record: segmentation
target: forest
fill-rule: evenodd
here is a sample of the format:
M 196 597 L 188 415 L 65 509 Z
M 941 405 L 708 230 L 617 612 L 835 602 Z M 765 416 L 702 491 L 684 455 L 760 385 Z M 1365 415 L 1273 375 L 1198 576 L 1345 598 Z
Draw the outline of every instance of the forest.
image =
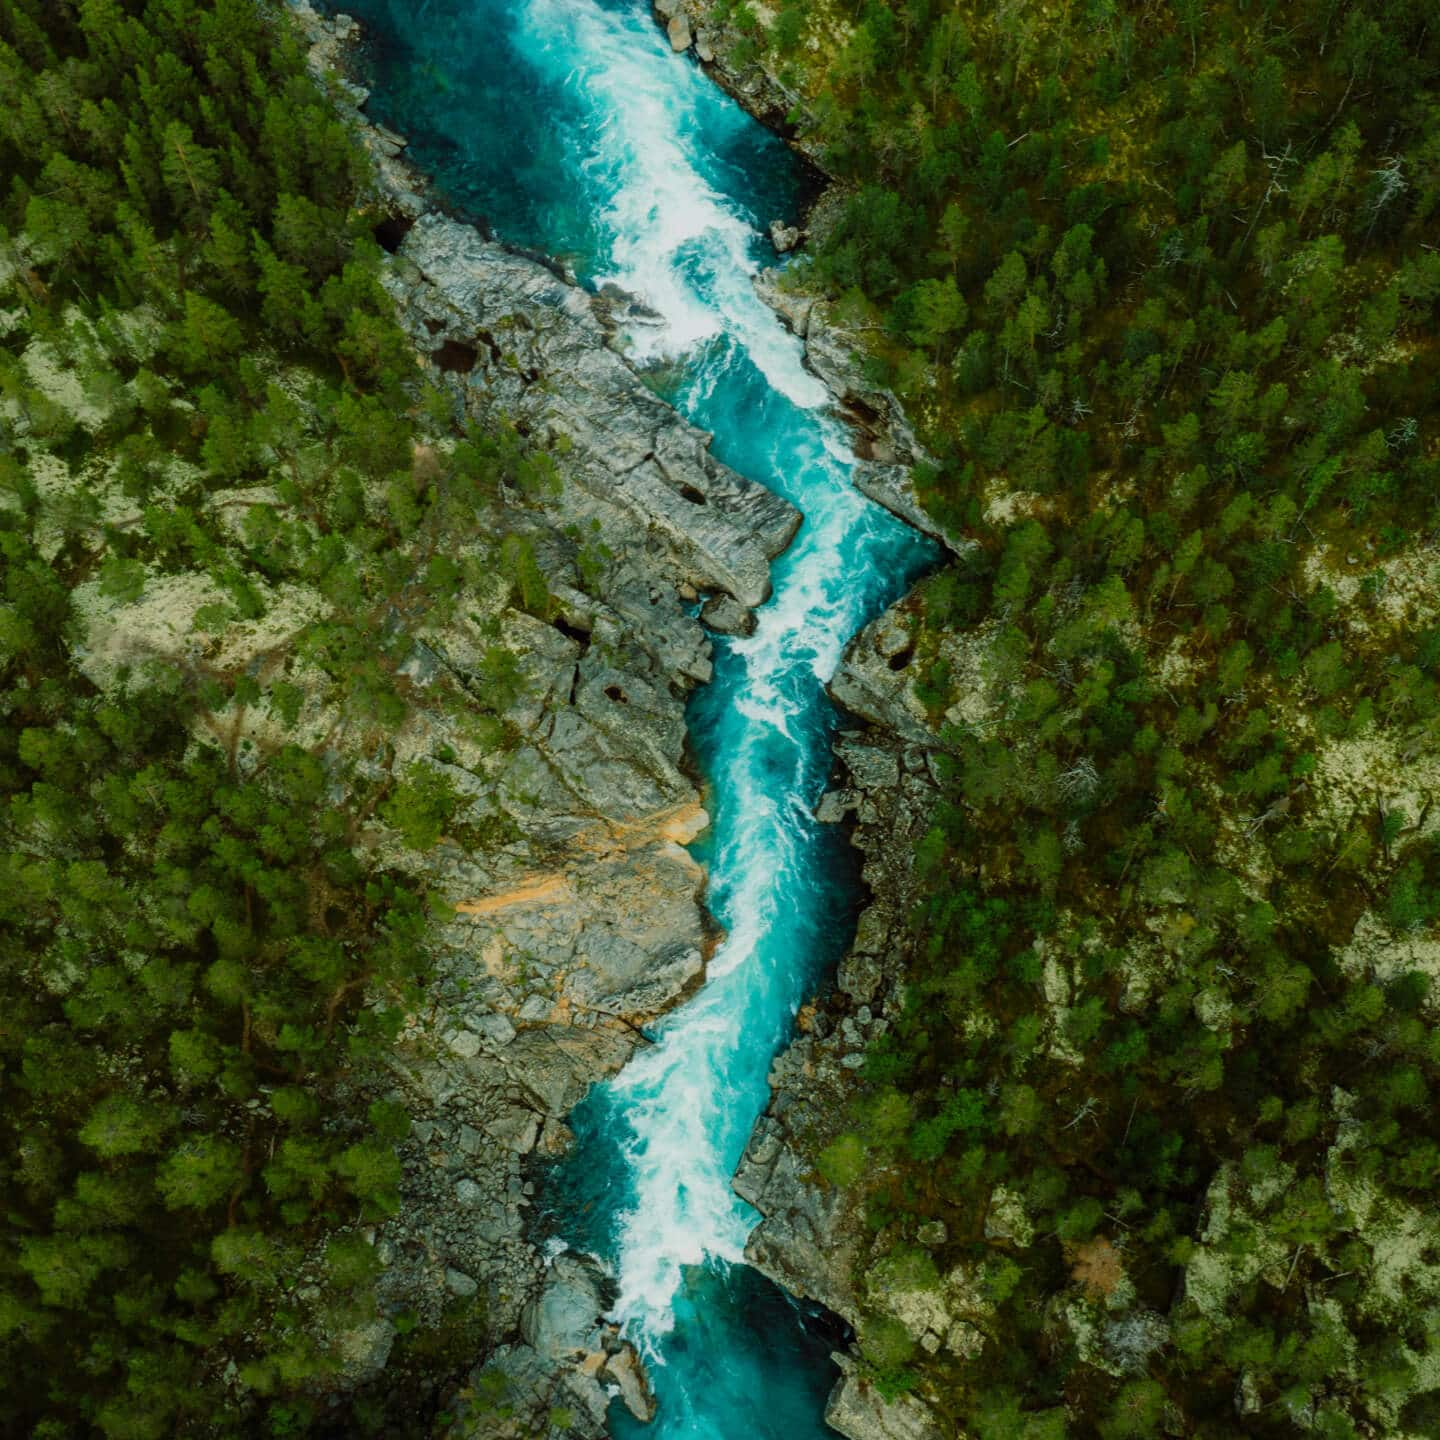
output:
M 1430 0 L 779 0 L 716 0 L 732 66 L 767 68 L 799 98 L 789 124 L 840 195 L 789 274 L 836 304 L 933 457 L 915 476 L 930 513 L 975 544 L 906 602 L 912 693 L 932 732 L 935 811 L 914 857 L 905 1016 L 870 1046 L 837 1133 L 816 1144 L 815 1175 L 864 1212 L 865 1371 L 884 1395 L 919 1394 L 955 1433 L 981 1440 L 1429 1436 L 1440 1432 L 1440 471 L 1440 30 Z M 548 589 L 527 535 L 495 526 L 495 496 L 546 494 L 554 468 L 511 432 L 458 426 L 394 321 L 364 196 L 369 166 L 274 7 L 249 0 L 0 0 L 0 956 L 0 1431 L 34 1439 L 406 1433 L 404 1389 L 327 1404 L 346 1367 L 343 1338 L 377 1314 L 375 1225 L 397 1209 L 406 1112 L 373 1079 L 427 981 L 427 894 L 410 859 L 463 827 L 460 799 L 430 771 L 399 765 L 387 738 L 417 706 L 443 712 L 479 750 L 504 748 L 518 660 L 495 638 L 479 690 L 444 676 L 421 693 L 405 669 L 415 631 L 497 577 L 510 603 L 547 615 Z M 932 1352 L 896 1313 L 892 1297 L 943 1291 L 962 1305 L 976 1343 Z M 142 604 L 155 623 L 151 648 L 122 645 L 109 615 Z M 402 1336 L 426 1364 L 446 1337 Z
M 382 256 L 357 205 L 369 161 L 305 67 L 303 50 L 280 11 L 245 0 L 4 0 L 0 5 L 0 635 L 0 1329 L 0 1432 L 42 1440 L 91 1434 L 125 1440 L 199 1434 L 402 1433 L 414 1421 L 393 1367 L 384 1394 L 328 1409 L 350 1335 L 376 1316 L 374 1223 L 396 1212 L 406 1111 L 373 1078 L 426 979 L 427 895 L 404 860 L 455 827 L 456 797 L 433 771 L 397 766 L 386 736 L 419 704 L 452 713 L 482 749 L 506 744 L 501 714 L 519 683 L 513 655 L 494 644 L 481 695 L 444 676 L 421 695 L 403 670 L 417 628 L 455 604 L 468 582 L 508 575 L 518 603 L 549 603 L 525 538 L 499 533 L 483 512 L 501 484 L 544 490 L 554 475 L 510 433 L 456 433 L 448 402 L 424 384 L 378 279 Z M 154 628 L 150 650 L 108 623 L 118 607 L 144 605 Z M 416 1331 L 400 1347 L 443 1341 Z
M 1435 1120 L 1440 1008 L 1440 603 L 1440 32 L 1424 0 L 1009 3 L 785 0 L 774 15 L 722 0 L 715 17 L 738 36 L 731 65 L 762 65 L 800 97 L 789 123 L 849 198 L 815 223 L 795 284 L 831 296 L 869 352 L 872 379 L 901 395 L 935 461 L 917 475 L 930 512 L 978 544 L 909 603 L 914 697 L 930 718 L 941 798 L 918 853 L 906 1017 L 870 1049 L 845 1129 L 815 1156 L 825 1183 L 859 1193 L 872 1238 L 861 1284 L 872 1306 L 861 1337 L 874 1379 L 891 1395 L 912 1391 L 975 1440 L 1192 1435 L 1422 1436 L 1440 1431 L 1440 1135 Z M 923 1350 L 891 1301 L 928 1290 L 956 1297 L 979 1335 L 970 1355 Z

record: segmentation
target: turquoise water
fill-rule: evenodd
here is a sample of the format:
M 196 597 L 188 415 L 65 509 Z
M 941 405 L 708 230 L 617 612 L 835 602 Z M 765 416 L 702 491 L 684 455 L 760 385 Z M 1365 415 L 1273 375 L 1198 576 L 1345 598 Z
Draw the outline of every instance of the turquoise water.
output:
M 714 823 L 697 850 L 710 868 L 709 905 L 727 933 L 699 994 L 654 1029 L 654 1041 L 576 1111 L 577 1146 L 547 1189 L 556 1235 L 608 1262 L 618 1283 L 617 1317 L 651 1362 L 661 1409 L 654 1426 L 641 1430 L 614 1406 L 614 1432 L 677 1440 L 820 1440 L 835 1329 L 742 1266 L 745 1239 L 759 1217 L 730 1190 L 730 1177 L 767 1095 L 766 1074 L 799 1009 L 849 943 L 858 889 L 850 848 L 810 813 L 828 781 L 836 714 L 823 689 L 854 631 L 900 594 L 933 557 L 930 544 L 853 490 L 847 432 L 828 412 L 826 391 L 802 365 L 800 345 L 754 295 L 749 277 L 775 258 L 761 232 L 771 219 L 793 215 L 805 181 L 790 153 L 670 47 L 639 0 L 349 0 L 372 34 L 373 114 L 411 137 L 413 158 L 437 177 L 448 199 L 507 239 L 566 256 L 590 283 L 613 281 L 642 297 L 664 320 L 631 338 L 637 360 L 666 360 L 667 392 L 684 414 L 715 434 L 714 450 L 726 463 L 782 493 L 806 515 L 797 539 L 774 567 L 774 594 L 748 639 L 716 637 L 715 678 L 690 703 L 691 740 Z

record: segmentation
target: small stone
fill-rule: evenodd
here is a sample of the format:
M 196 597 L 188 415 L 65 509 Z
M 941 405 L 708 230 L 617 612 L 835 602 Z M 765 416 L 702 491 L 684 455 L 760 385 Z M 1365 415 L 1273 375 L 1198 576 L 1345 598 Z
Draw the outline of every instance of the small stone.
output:
M 517 1013 L 517 1018 L 525 1023 L 536 1023 L 548 1019 L 553 1003 L 543 995 L 537 994 L 528 997 Z
M 478 1055 L 480 1048 L 480 1040 L 478 1036 L 469 1030 L 452 1032 L 445 1037 L 445 1043 L 454 1054 L 464 1059 L 473 1058 Z
M 537 1147 L 541 1154 L 552 1157 L 566 1153 L 574 1143 L 574 1134 L 564 1122 L 552 1116 L 546 1120 Z
M 744 635 L 751 633 L 755 627 L 755 619 L 752 611 L 727 594 L 712 595 L 705 603 L 701 611 L 701 620 L 709 628 L 723 634 Z
M 865 1058 L 863 1052 L 855 1052 L 844 1056 L 840 1060 L 841 1067 L 851 1070 L 857 1070 L 865 1064 Z
M 769 232 L 772 244 L 778 253 L 784 254 L 794 249 L 800 240 L 800 232 L 797 227 L 785 225 L 783 221 L 777 219 L 770 223 Z
M 478 1284 L 473 1278 L 461 1271 L 448 1267 L 445 1273 L 445 1282 L 447 1290 L 458 1297 L 467 1298 L 475 1295 L 478 1290 Z
M 847 742 L 837 747 L 840 758 L 860 788 L 869 791 L 894 790 L 899 784 L 900 774 L 899 757 L 891 749 Z
M 867 946 L 861 947 L 865 917 L 874 911 L 865 911 L 861 918 L 861 931 L 857 934 L 856 949 L 842 961 L 837 978 L 838 988 L 855 1000 L 863 1002 L 874 998 L 881 986 L 882 972 L 880 962 Z M 883 924 L 879 929 L 883 936 L 884 930 Z
M 372 123 L 372 128 L 378 139 L 387 150 L 397 154 L 402 150 L 408 147 L 408 139 L 385 126 Z
M 872 1011 L 868 1005 L 862 1005 L 857 1009 L 855 1017 L 857 1024 L 863 1027 L 871 1024 L 873 1018 Z
M 841 822 L 847 813 L 855 809 L 858 804 L 858 799 L 852 790 L 832 790 L 823 795 L 814 812 L 816 820 L 825 824 L 835 824 Z
M 619 1390 L 622 1401 L 635 1419 L 647 1424 L 655 1417 L 657 1406 L 645 1370 L 633 1346 L 627 1343 L 619 1351 L 609 1356 L 606 1371 Z
M 539 1131 L 540 1117 L 533 1111 L 521 1106 L 513 1106 L 498 1112 L 486 1125 L 486 1130 L 493 1140 L 519 1153 L 527 1153 L 535 1146 Z M 512 1180 L 512 1187 L 518 1192 L 518 1181 Z
M 491 1048 L 502 1048 L 507 1045 L 515 1038 L 516 1030 L 509 1018 L 500 1014 L 485 1014 L 466 1018 L 466 1024 L 473 1031 Z
M 948 1230 L 943 1221 L 933 1220 L 920 1226 L 917 1232 L 917 1238 L 921 1244 L 929 1248 L 935 1248 L 944 1244 L 948 1237 Z
M 931 1330 L 927 1330 L 921 1338 L 920 1344 L 927 1353 L 933 1355 L 939 1351 L 942 1343 L 941 1337 Z
M 482 1198 L 482 1192 L 478 1184 L 473 1180 L 466 1178 L 460 1180 L 456 1185 L 455 1190 L 456 1198 L 459 1203 L 468 1207 L 478 1206 Z
M 480 1240 L 491 1243 L 495 1243 L 514 1235 L 517 1227 L 512 1223 L 504 1206 L 497 1206 L 488 1212 L 477 1216 L 471 1228 L 471 1233 Z
M 667 34 L 673 50 L 678 53 L 688 50 L 692 42 L 692 35 L 688 18 L 682 11 L 675 14 L 670 20 L 667 27 Z
M 771 1166 L 783 1146 L 777 1129 L 769 1119 L 762 1119 L 756 1126 L 746 1151 L 745 1159 L 753 1165 L 762 1168 Z
M 708 32 L 700 31 L 696 34 L 695 46 L 696 54 L 703 63 L 710 64 L 715 61 L 716 55 Z
M 985 1333 L 976 1326 L 967 1322 L 957 1320 L 951 1327 L 947 1334 L 945 1342 L 950 1351 L 962 1358 L 973 1359 L 983 1351 L 986 1341 Z

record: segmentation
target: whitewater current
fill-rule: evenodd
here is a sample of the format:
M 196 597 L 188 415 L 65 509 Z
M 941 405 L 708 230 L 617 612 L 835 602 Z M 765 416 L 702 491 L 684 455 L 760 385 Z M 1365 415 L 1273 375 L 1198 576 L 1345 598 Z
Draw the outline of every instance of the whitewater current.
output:
M 461 208 L 486 220 L 500 236 L 568 258 L 587 284 L 611 281 L 642 298 L 661 318 L 627 338 L 636 363 L 661 362 L 666 398 L 713 435 L 718 457 L 788 498 L 806 517 L 794 543 L 773 567 L 774 592 L 749 638 L 715 637 L 715 677 L 689 705 L 692 754 L 705 780 L 712 827 L 694 848 L 709 870 L 708 905 L 725 932 L 700 992 L 653 1029 L 653 1042 L 575 1111 L 576 1147 L 547 1185 L 546 1203 L 556 1240 L 600 1256 L 618 1283 L 615 1317 L 648 1358 L 661 1409 L 644 1430 L 612 1406 L 614 1433 L 668 1440 L 820 1440 L 825 1395 L 834 1379 L 828 1327 L 742 1265 L 746 1238 L 759 1217 L 731 1191 L 730 1178 L 767 1097 L 766 1074 L 801 1005 L 840 957 L 852 934 L 858 886 L 850 847 L 812 814 L 830 776 L 837 715 L 824 690 L 851 635 L 902 592 L 932 557 L 929 543 L 860 495 L 848 480 L 854 456 L 824 387 L 803 365 L 801 344 L 755 295 L 750 278 L 776 257 L 762 234 L 769 220 L 794 215 L 804 180 L 788 151 L 669 45 L 650 17 L 648 0 L 349 0 L 372 37 L 373 114 L 411 137 L 411 155 Z

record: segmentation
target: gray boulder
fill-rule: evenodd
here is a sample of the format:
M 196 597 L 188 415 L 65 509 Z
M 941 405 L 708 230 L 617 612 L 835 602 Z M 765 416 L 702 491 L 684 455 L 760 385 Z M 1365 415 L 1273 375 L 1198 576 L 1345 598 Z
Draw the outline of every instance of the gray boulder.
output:
M 797 227 L 787 225 L 778 219 L 771 222 L 769 229 L 770 238 L 775 249 L 782 254 L 787 253 L 795 248 L 800 242 L 801 234 Z
M 836 1385 L 827 1404 L 825 1419 L 830 1426 L 851 1440 L 943 1440 L 942 1432 L 931 1411 L 915 1396 L 902 1394 L 892 1401 L 885 1400 L 871 1383 L 859 1377 L 852 1364 L 837 1356 L 846 1372 Z
M 720 633 L 732 635 L 743 635 L 751 633 L 755 626 L 754 614 L 738 603 L 732 596 L 723 594 L 710 597 L 701 609 L 701 619 L 706 626 Z
M 852 640 L 828 688 L 836 702 L 855 715 L 889 733 L 920 744 L 935 744 L 937 733 L 913 689 L 914 676 L 906 648 L 893 648 L 894 618 L 883 614 Z
M 606 1307 L 605 1278 L 597 1263 L 589 1257 L 565 1252 L 554 1260 L 548 1270 L 543 1291 L 526 1307 L 521 1320 L 521 1333 L 526 1342 L 542 1355 L 554 1359 L 577 1359 L 600 1348 L 601 1314 Z

